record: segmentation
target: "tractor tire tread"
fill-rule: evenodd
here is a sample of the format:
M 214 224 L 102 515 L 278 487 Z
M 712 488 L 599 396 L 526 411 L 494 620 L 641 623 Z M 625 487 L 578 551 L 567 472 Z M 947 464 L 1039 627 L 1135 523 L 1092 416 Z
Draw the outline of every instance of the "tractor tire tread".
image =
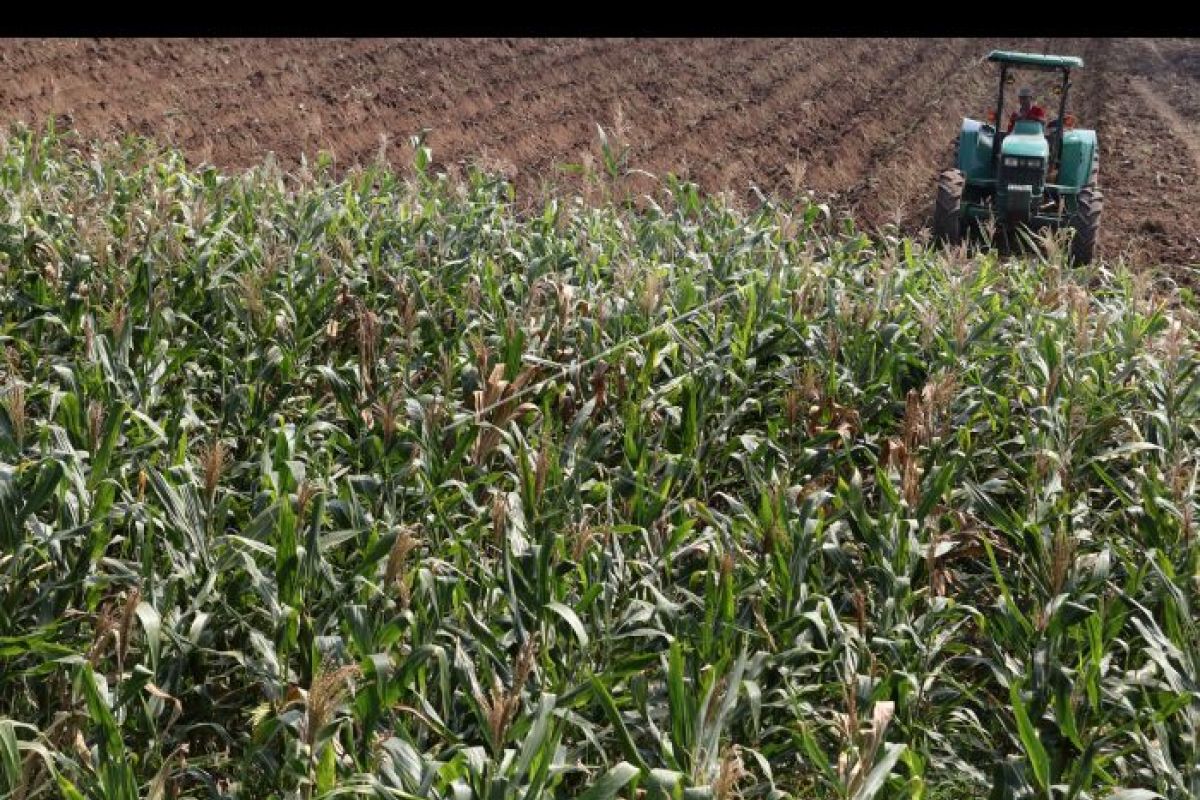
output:
M 1072 218 L 1071 224 L 1075 232 L 1071 245 L 1072 261 L 1079 266 L 1089 264 L 1094 258 L 1103 207 L 1103 193 L 1092 183 L 1090 182 L 1080 190 L 1076 203 L 1076 210 Z
M 965 179 L 961 171 L 957 169 L 946 169 L 938 177 L 937 197 L 934 212 L 934 235 L 937 242 L 942 244 L 957 245 L 962 241 L 961 205 Z

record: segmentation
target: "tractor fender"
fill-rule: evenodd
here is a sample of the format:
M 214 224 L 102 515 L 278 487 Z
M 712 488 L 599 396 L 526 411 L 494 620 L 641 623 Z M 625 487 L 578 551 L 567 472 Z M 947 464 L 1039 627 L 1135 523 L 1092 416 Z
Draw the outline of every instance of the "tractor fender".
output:
M 990 168 L 994 134 L 991 128 L 976 119 L 963 118 L 959 136 L 957 167 L 968 181 L 985 180 L 992 174 Z
M 1094 130 L 1071 130 L 1064 133 L 1058 183 L 1062 185 L 1078 189 L 1089 183 L 1098 153 L 1096 134 Z

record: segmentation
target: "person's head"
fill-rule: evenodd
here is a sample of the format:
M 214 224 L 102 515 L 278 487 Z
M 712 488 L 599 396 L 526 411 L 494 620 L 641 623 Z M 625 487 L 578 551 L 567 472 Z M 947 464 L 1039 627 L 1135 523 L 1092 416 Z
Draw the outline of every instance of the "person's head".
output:
M 1032 89 L 1026 86 L 1018 90 L 1018 100 L 1022 111 L 1028 111 L 1033 103 L 1034 95 Z

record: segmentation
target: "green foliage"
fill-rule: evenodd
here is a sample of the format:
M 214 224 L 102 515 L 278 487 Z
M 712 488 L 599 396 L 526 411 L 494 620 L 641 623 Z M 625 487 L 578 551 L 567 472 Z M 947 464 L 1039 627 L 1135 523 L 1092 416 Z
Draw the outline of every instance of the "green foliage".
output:
M 240 175 L 223 174 L 137 140 L 92 146 L 18 129 L 0 143 L 0 774 L 3 797 L 478 798 L 1184 798 L 1200 796 L 1200 645 L 1196 532 L 1200 375 L 1194 314 L 1117 267 L 1070 271 L 1055 256 L 1024 264 L 940 254 L 886 233 L 872 240 L 818 206 L 767 200 L 746 212 L 669 176 L 655 195 L 601 208 L 559 197 L 534 214 L 518 211 L 507 183 L 473 171 L 457 182 L 439 173 L 419 136 L 411 171 L 372 166 L 334 176 L 329 158 L 289 175 L 270 163 Z M 604 139 L 604 173 L 625 174 L 627 153 Z

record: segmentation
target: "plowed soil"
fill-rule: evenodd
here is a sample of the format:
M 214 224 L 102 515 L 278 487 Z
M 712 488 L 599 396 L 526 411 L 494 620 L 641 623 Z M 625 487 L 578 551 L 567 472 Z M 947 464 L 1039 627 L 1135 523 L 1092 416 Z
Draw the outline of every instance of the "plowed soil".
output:
M 945 39 L 687 40 L 108 40 L 0 41 L 0 117 L 40 125 L 50 116 L 88 137 L 135 131 L 181 147 L 191 161 L 236 168 L 257 163 L 272 150 L 286 168 L 322 149 L 333 152 L 340 167 L 376 158 L 405 161 L 408 136 L 424 128 L 437 165 L 452 170 L 473 162 L 513 177 L 519 196 L 533 203 L 553 186 L 580 180 L 563 165 L 599 163 L 597 124 L 628 149 L 629 165 L 659 175 L 670 172 L 695 180 L 707 189 L 746 196 L 752 184 L 765 192 L 815 191 L 854 213 L 868 227 L 894 220 L 911 233 L 928 224 L 936 173 L 950 163 L 952 142 L 963 116 L 982 117 L 994 102 L 995 69 L 980 60 L 992 47 L 1080 55 L 1087 67 L 1075 75 L 1071 106 L 1081 126 L 1098 130 L 1103 160 L 1100 182 L 1106 198 L 1100 256 L 1177 267 L 1200 262 L 1200 40 L 949 40 Z

